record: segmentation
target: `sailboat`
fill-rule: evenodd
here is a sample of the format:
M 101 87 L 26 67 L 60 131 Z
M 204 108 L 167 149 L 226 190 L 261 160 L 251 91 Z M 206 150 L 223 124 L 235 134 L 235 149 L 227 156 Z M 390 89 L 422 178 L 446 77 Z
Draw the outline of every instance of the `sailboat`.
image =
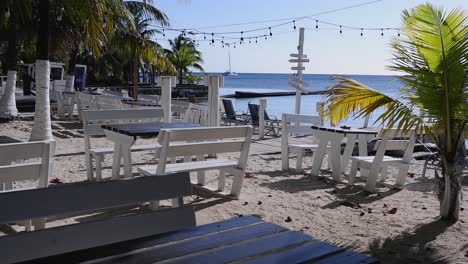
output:
M 225 76 L 237 76 L 238 74 L 236 73 L 231 71 L 231 61 L 230 52 L 228 53 L 229 59 L 229 70 L 228 70 L 222 74 Z

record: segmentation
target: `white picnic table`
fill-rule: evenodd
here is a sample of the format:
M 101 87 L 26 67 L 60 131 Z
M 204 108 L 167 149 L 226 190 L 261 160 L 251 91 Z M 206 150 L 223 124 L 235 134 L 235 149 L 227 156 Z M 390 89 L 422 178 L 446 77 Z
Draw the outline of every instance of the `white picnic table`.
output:
M 321 167 L 328 143 L 330 146 L 330 153 L 332 162 L 331 166 L 333 179 L 340 182 L 341 174 L 346 168 L 352 154 L 356 140 L 358 140 L 359 152 L 359 156 L 367 156 L 367 137 L 370 135 L 375 135 L 379 132 L 373 130 L 352 128 L 348 129 L 331 127 L 317 126 L 311 126 L 313 133 L 319 140 L 319 142 L 316 153 L 314 153 L 311 175 L 317 176 Z M 346 137 L 346 145 L 342 156 L 341 154 L 341 144 Z

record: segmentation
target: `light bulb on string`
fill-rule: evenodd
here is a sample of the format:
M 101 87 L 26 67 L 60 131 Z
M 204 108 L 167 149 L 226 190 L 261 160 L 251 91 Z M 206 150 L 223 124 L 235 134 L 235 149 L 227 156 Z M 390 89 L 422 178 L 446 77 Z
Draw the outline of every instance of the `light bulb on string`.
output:
M 243 35 L 243 31 L 241 31 L 241 39 L 240 37 L 241 42 L 244 40 Z
M 381 32 L 381 37 L 385 36 L 384 35 L 384 31 L 383 33 L 384 29 L 382 27 Z
M 296 27 L 295 20 L 293 20 L 293 29 L 296 30 L 297 28 Z
M 249 43 L 250 45 L 251 41 L 249 38 Z
M 270 37 L 272 37 L 273 33 L 272 35 L 271 27 L 269 27 L 269 29 L 270 33 L 269 31 Z
M 397 34 L 399 38 L 400 36 L 400 30 L 398 30 L 398 34 Z
M 221 43 L 224 44 L 224 37 L 222 37 L 222 39 Z
M 360 36 L 363 37 L 363 28 L 361 28 L 361 31 Z
M 206 34 L 204 32 L 204 38 L 206 41 Z
M 214 40 L 214 33 L 211 33 L 212 37 L 211 43 L 212 41 L 213 45 L 215 41 Z
M 255 43 L 258 43 L 258 38 L 256 37 Z
M 341 36 L 343 32 L 342 30 L 342 26 L 340 24 L 339 28 L 340 26 L 340 32 L 339 30 Z
M 318 24 L 318 20 L 316 20 L 316 26 L 315 27 L 317 31 L 319 27 Z
M 165 36 L 165 32 L 163 28 L 162 30 L 162 34 L 165 39 L 166 34 Z

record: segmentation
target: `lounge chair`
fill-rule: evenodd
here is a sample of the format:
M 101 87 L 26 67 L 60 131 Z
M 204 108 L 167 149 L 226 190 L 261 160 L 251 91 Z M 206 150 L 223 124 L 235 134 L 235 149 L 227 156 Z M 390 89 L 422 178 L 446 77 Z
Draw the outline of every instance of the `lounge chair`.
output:
M 66 215 L 96 211 L 141 204 L 154 200 L 177 199 L 181 202 L 178 207 L 137 213 L 136 210 L 114 217 L 100 217 L 91 221 L 81 221 L 76 224 L 64 225 L 36 231 L 19 233 L 0 237 L 1 262 L 6 264 L 33 260 L 40 263 L 152 263 L 160 262 L 183 263 L 325 263 L 373 264 L 379 261 L 368 256 L 319 241 L 301 232 L 293 231 L 251 216 L 237 217 L 232 219 L 200 226 L 196 226 L 194 207 L 183 204 L 183 197 L 192 195 L 189 173 L 177 173 L 168 176 L 140 177 L 129 179 L 104 181 L 90 184 L 85 182 L 66 184 L 48 188 L 0 193 L 0 223 L 7 223 L 18 220 L 58 215 Z
M 265 110 L 264 114 L 264 118 L 265 122 L 264 126 L 265 130 L 265 135 L 271 135 L 276 137 L 280 136 L 281 122 L 276 116 L 270 116 Z M 259 125 L 259 105 L 257 104 L 253 104 L 249 103 L 248 106 L 251 117 L 251 123 L 254 127 L 258 127 Z
M 231 126 L 232 125 L 246 125 L 250 123 L 250 121 L 247 114 L 243 112 L 237 113 L 234 109 L 232 101 L 227 99 L 222 99 L 222 101 L 224 108 L 225 113 L 221 117 L 223 125 Z

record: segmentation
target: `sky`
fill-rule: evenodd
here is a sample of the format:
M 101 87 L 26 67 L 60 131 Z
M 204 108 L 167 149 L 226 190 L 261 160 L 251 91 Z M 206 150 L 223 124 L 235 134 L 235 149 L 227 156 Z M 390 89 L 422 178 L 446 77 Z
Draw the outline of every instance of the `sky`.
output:
M 428 1 L 420 0 L 384 0 L 356 7 L 324 14 L 320 13 L 365 3 L 373 0 L 205 0 L 154 0 L 153 4 L 168 15 L 172 27 L 181 29 L 194 28 L 206 32 L 237 32 L 269 27 L 285 22 L 289 22 L 298 17 L 309 16 L 313 19 L 303 19 L 296 22 L 296 26 L 306 28 L 305 35 L 304 52 L 310 60 L 306 67 L 305 73 L 318 74 L 363 74 L 384 75 L 396 74 L 386 68 L 392 56 L 390 44 L 392 39 L 397 36 L 398 31 L 384 31 L 383 38 L 380 31 L 363 31 L 363 37 L 360 36 L 360 30 L 341 29 L 344 33 L 340 34 L 338 26 L 332 26 L 319 23 L 319 30 L 315 30 L 316 19 L 340 25 L 361 28 L 398 28 L 401 24 L 401 14 L 404 9 L 409 9 Z M 283 26 L 272 28 L 272 37 L 265 40 L 264 37 L 258 39 L 258 44 L 252 43 L 222 48 L 222 44 L 218 41 L 212 46 L 206 41 L 200 41 L 198 48 L 203 54 L 205 72 L 224 72 L 228 67 L 228 52 L 231 53 L 232 71 L 243 73 L 292 73 L 289 54 L 297 52 L 299 30 L 294 31 L 292 23 Z M 429 3 L 449 9 L 458 7 L 467 10 L 468 0 L 433 0 Z M 289 20 L 201 29 L 200 28 L 243 23 L 282 19 L 291 18 Z M 166 39 L 175 37 L 178 33 L 165 31 L 165 37 L 159 36 L 157 42 L 167 47 Z M 269 34 L 268 29 L 252 33 L 244 33 L 243 37 L 265 34 Z M 193 38 L 203 40 L 203 34 Z M 241 38 L 239 34 L 227 35 Z

